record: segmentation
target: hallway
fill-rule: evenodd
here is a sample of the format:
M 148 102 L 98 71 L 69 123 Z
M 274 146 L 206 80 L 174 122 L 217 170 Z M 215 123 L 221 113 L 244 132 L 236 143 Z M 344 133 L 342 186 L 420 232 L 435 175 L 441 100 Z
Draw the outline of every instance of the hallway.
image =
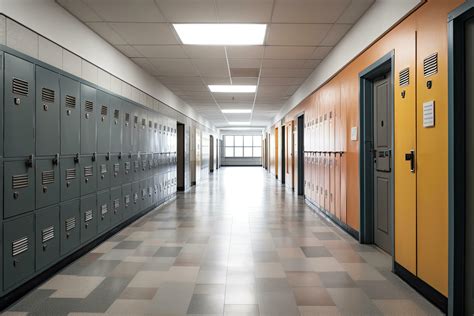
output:
M 361 245 L 331 222 L 316 214 L 300 199 L 289 193 L 263 168 L 221 168 L 189 193 L 178 195 L 177 199 L 149 213 L 63 270 L 10 308 L 4 315 L 76 315 L 84 313 L 119 315 L 320 315 L 433 315 L 441 313 L 390 271 L 391 261 L 389 257 L 374 247 Z

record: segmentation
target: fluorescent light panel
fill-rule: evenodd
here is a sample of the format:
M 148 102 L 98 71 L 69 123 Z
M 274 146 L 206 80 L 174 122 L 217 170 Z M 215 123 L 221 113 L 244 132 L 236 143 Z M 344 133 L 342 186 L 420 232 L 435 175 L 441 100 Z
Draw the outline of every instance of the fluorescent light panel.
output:
M 233 45 L 263 45 L 267 26 L 266 24 L 228 24 L 222 23 L 208 24 L 199 23 L 195 24 L 173 24 L 174 27 L 183 44 L 188 45 L 224 45 L 228 46 Z
M 225 114 L 248 114 L 252 112 L 252 110 L 250 109 L 224 109 L 220 111 Z
M 256 85 L 210 85 L 208 86 L 211 92 L 224 93 L 255 93 L 256 89 Z

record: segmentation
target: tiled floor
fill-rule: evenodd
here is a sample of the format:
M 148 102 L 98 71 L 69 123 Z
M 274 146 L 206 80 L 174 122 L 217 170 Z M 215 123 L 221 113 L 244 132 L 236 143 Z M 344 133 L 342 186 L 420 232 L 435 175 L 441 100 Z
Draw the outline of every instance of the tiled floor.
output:
M 302 200 L 287 192 L 265 170 L 255 168 L 223 168 L 191 192 L 178 196 L 177 200 L 148 214 L 69 266 L 10 308 L 6 314 L 57 315 L 264 315 L 272 316 L 313 315 L 435 315 L 441 313 L 390 272 L 391 258 L 372 246 L 360 245 L 351 237 L 309 209 Z

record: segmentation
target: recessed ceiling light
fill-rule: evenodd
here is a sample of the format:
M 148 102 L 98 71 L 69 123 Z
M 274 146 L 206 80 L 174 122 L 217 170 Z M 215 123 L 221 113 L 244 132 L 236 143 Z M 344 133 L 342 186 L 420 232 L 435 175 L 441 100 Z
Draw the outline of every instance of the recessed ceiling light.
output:
M 267 26 L 266 24 L 225 24 L 220 23 L 210 24 L 205 24 L 199 23 L 197 24 L 173 24 L 174 27 L 180 38 L 182 43 L 186 45 L 263 45 Z
M 250 109 L 224 109 L 220 111 L 225 114 L 245 114 L 250 113 L 253 111 Z
M 230 93 L 255 93 L 256 89 L 256 85 L 209 85 L 209 88 L 211 92 Z
M 250 125 L 250 122 L 229 122 L 230 125 Z

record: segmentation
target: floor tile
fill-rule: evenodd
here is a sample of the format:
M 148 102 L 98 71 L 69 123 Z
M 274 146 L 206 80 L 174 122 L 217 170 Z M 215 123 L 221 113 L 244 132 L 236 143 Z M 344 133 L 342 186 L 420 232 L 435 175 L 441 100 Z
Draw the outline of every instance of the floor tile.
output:
M 189 314 L 222 314 L 224 310 L 224 295 L 216 294 L 194 294 L 189 305 L 187 312 Z
M 306 257 L 311 257 L 309 258 L 316 257 L 332 257 L 332 255 L 325 247 L 321 246 L 313 246 L 311 247 L 301 247 L 302 250 Z
M 293 289 L 296 300 L 297 306 L 335 306 L 335 305 L 331 297 L 325 288 L 319 287 L 297 287 Z

